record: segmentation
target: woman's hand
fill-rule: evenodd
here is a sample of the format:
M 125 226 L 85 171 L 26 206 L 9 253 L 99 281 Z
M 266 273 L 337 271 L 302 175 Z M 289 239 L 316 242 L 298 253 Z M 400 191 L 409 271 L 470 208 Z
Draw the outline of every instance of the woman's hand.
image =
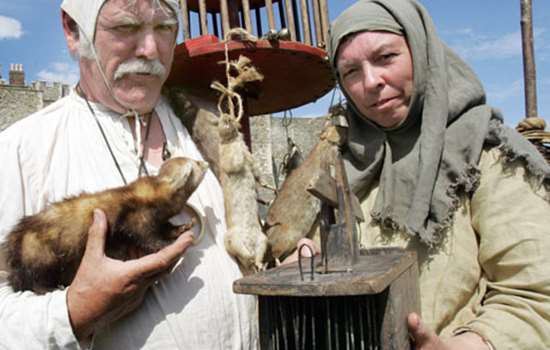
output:
M 415 350 L 491 350 L 487 343 L 478 335 L 472 332 L 466 332 L 456 336 L 447 339 L 443 339 L 436 335 L 434 331 L 426 327 L 419 316 L 412 312 L 408 317 L 408 324 L 409 332 L 415 344 Z
M 307 238 L 303 238 L 298 241 L 296 247 L 297 249 L 290 255 L 282 261 L 281 265 L 292 263 L 298 261 L 299 251 L 300 247 L 302 249 L 301 253 L 302 257 L 311 257 L 312 253 L 316 256 L 320 254 L 321 251 L 320 248 L 315 241 Z M 309 250 L 307 247 L 303 247 L 303 245 L 309 246 Z
M 192 243 L 194 237 L 189 233 L 182 234 L 175 242 L 156 253 L 144 256 L 135 260 L 122 261 L 110 258 L 105 255 L 105 243 L 108 230 L 105 214 L 100 210 L 95 210 L 93 223 L 89 230 L 87 243 L 84 255 L 76 275 L 67 292 L 67 304 L 72 327 L 77 339 L 82 340 L 88 339 L 93 333 L 95 329 L 110 323 L 122 317 L 140 305 L 148 289 L 162 274 L 166 272 L 179 260 L 181 256 Z

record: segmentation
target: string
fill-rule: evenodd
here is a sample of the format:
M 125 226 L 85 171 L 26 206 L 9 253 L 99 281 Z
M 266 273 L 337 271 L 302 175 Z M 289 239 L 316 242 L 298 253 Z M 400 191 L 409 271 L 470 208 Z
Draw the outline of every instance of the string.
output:
M 123 173 L 119 163 L 115 156 L 111 146 L 109 142 L 102 126 L 93 108 L 92 108 L 86 95 L 77 83 L 76 90 L 82 97 L 85 101 L 96 123 L 108 150 L 115 165 L 125 186 L 129 183 Z M 149 174 L 145 164 L 143 152 L 138 152 L 138 177 L 140 177 L 142 170 L 148 176 Z M 145 139 L 147 141 L 150 130 L 150 126 L 152 117 L 152 113 L 147 124 Z M 139 126 L 140 121 L 138 115 L 135 120 L 135 124 Z M 141 131 L 140 128 L 135 128 L 138 130 L 135 132 L 141 136 Z M 138 150 L 141 150 L 141 137 L 139 139 L 140 145 L 138 145 Z

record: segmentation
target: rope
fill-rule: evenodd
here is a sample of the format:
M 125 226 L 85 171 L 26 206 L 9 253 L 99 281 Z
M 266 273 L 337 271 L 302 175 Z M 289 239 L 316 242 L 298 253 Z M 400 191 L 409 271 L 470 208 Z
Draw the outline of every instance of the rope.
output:
M 237 40 L 242 41 L 256 42 L 258 39 L 242 28 L 232 28 L 225 36 L 224 42 L 225 60 L 220 64 L 225 64 L 227 85 L 225 86 L 216 80 L 211 84 L 211 88 L 221 93 L 219 98 L 217 107 L 220 114 L 228 114 L 235 117 L 238 122 L 242 118 L 244 113 L 242 97 L 236 90 L 249 82 L 258 81 L 263 80 L 263 76 L 253 67 L 249 58 L 241 55 L 237 61 L 229 61 L 229 41 Z M 224 113 L 223 106 L 225 101 L 227 103 L 228 113 Z M 230 73 L 233 68 L 236 72 L 234 76 Z M 237 103 L 235 107 L 235 99 Z

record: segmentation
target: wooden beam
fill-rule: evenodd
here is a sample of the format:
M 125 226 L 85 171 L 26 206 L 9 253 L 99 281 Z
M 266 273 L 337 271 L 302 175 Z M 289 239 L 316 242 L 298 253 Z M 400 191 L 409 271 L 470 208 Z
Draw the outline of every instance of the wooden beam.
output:
M 320 0 L 320 7 L 321 17 L 322 29 L 324 41 L 327 46 L 330 39 L 329 36 L 329 26 L 330 28 L 329 16 L 327 0 Z
M 306 0 L 301 0 L 300 4 L 301 10 L 300 8 L 301 15 L 302 27 L 304 42 L 307 45 L 311 46 L 311 33 L 309 17 L 308 1 Z
M 291 41 L 297 41 L 297 37 L 296 32 L 294 15 L 293 11 L 292 0 L 285 0 L 286 9 L 287 21 L 288 29 L 290 32 L 291 37 Z
M 199 7 L 200 27 L 200 34 L 203 35 L 207 35 L 208 33 L 207 18 L 206 1 L 204 0 L 199 0 Z
M 533 33 L 532 22 L 532 0 L 521 0 L 521 26 L 522 38 L 523 58 L 524 78 L 525 100 L 526 118 L 538 118 L 537 104 L 536 81 L 536 69 L 534 55 Z
M 227 34 L 230 30 L 230 24 L 229 13 L 228 0 L 220 0 L 221 15 L 222 21 L 222 28 L 224 39 Z
M 275 22 L 272 0 L 266 0 L 266 7 L 268 20 L 269 30 L 274 30 L 276 29 Z
M 190 39 L 191 34 L 190 31 L 189 13 L 188 11 L 187 0 L 180 0 L 180 4 L 182 20 L 182 28 L 184 40 Z
M 317 47 L 326 48 L 325 43 L 322 26 L 321 21 L 321 16 L 319 0 L 312 0 L 313 2 L 313 12 L 314 22 L 316 41 L 316 45 Z
M 243 8 L 244 25 L 247 32 L 251 34 L 252 34 L 252 25 L 250 11 L 250 5 L 249 0 L 242 0 Z

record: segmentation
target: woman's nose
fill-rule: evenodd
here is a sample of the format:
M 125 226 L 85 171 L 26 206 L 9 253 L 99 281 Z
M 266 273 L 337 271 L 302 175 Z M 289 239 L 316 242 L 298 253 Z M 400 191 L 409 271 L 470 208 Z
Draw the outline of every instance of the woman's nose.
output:
M 367 62 L 363 63 L 363 81 L 364 89 L 369 92 L 373 90 L 381 88 L 383 86 L 384 82 L 383 78 L 381 74 L 381 69 Z

